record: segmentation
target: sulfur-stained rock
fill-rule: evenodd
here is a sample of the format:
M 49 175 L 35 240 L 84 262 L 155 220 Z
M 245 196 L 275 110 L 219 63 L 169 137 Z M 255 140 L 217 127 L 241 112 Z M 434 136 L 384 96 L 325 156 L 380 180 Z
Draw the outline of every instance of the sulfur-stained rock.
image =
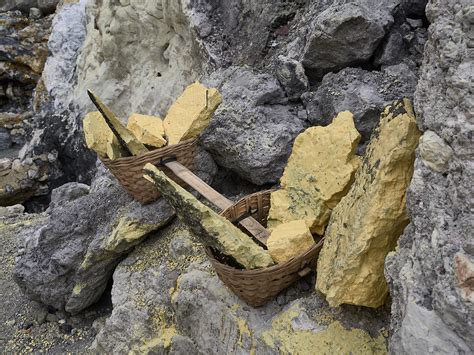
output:
M 350 190 L 333 211 L 325 236 L 325 242 L 318 260 L 318 274 L 316 287 L 326 295 L 327 300 L 331 306 L 337 306 L 344 303 L 372 307 L 382 306 L 388 292 L 387 284 L 384 277 L 384 260 L 389 251 L 394 249 L 398 238 L 408 223 L 405 204 L 406 190 L 412 177 L 415 152 L 420 135 L 410 101 L 405 99 L 387 107 L 381 117 L 381 121 L 370 142 L 362 166 L 356 174 L 355 180 Z
M 165 133 L 164 131 L 163 122 L 160 117 L 145 115 L 134 113 L 128 119 L 127 127 L 135 136 L 141 143 L 158 148 L 166 145 L 166 140 L 164 137 Z
M 89 112 L 85 117 L 83 121 L 83 126 L 86 143 L 89 148 L 94 150 L 99 155 L 103 157 L 107 157 L 112 160 L 124 156 L 118 141 L 113 133 L 108 126 L 100 112 L 95 111 L 93 112 Z
M 185 224 L 189 227 L 191 232 L 197 237 L 205 242 L 205 244 L 213 247 L 225 254 L 231 256 L 240 264 L 247 269 L 252 269 L 266 267 L 273 264 L 272 259 L 267 251 L 253 242 L 251 238 L 242 232 L 229 221 L 198 201 L 195 197 L 171 180 L 163 173 L 151 164 L 147 164 L 144 168 L 146 179 L 154 183 L 161 193 L 169 202 L 174 208 L 176 213 Z
M 179 142 L 199 135 L 209 123 L 211 116 L 222 101 L 221 96 L 217 89 L 212 88 L 208 89 L 197 81 L 187 87 L 178 99 L 171 106 L 163 123 L 169 144 L 172 145 L 179 143 Z
M 281 224 L 275 227 L 267 241 L 267 248 L 273 260 L 278 263 L 284 262 L 307 251 L 314 244 L 314 240 L 308 227 L 304 220 L 297 220 Z
M 297 220 L 304 219 L 312 232 L 322 235 L 329 219 L 332 209 L 347 192 L 353 180 L 354 174 L 360 164 L 359 158 L 354 155 L 360 136 L 354 125 L 353 116 L 350 112 L 345 111 L 338 114 L 330 125 L 323 127 L 311 127 L 297 137 L 293 146 L 293 150 L 281 180 L 282 189 L 272 193 L 268 223 L 270 230 L 281 223 Z

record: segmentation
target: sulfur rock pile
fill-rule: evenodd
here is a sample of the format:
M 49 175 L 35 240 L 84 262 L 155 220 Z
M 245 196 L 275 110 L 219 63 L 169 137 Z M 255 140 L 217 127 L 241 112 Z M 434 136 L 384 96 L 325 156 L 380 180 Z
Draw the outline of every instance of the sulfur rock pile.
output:
M 198 136 L 208 125 L 212 115 L 222 101 L 220 93 L 214 88 L 208 88 L 196 81 L 187 87 L 181 95 L 171 106 L 164 120 L 157 116 L 146 115 L 134 113 L 128 118 L 127 127 L 123 126 L 103 103 L 98 102 L 104 114 L 98 111 L 88 113 L 84 119 L 83 125 L 86 143 L 89 148 L 94 150 L 100 156 L 111 160 L 130 155 L 138 155 L 151 149 L 162 148 L 168 145 L 173 145 Z M 106 120 L 110 121 L 116 132 L 113 132 Z M 130 149 L 130 144 L 134 145 L 136 149 Z M 100 100 L 94 97 L 95 102 Z
M 350 304 L 371 307 L 380 307 L 384 302 L 389 291 L 384 276 L 384 261 L 387 254 L 395 248 L 398 239 L 408 222 L 405 204 L 406 192 L 413 174 L 415 151 L 420 136 L 411 104 L 408 99 L 397 101 L 386 108 L 381 116 L 379 126 L 374 132 L 363 158 L 356 156 L 355 152 L 360 136 L 355 127 L 351 112 L 340 112 L 327 127 L 310 127 L 296 138 L 291 155 L 281 180 L 281 189 L 272 193 L 268 222 L 270 233 L 267 245 L 269 253 L 275 262 L 284 262 L 307 251 L 314 243 L 313 233 L 326 238 L 318 260 L 316 288 L 325 294 L 330 305 Z

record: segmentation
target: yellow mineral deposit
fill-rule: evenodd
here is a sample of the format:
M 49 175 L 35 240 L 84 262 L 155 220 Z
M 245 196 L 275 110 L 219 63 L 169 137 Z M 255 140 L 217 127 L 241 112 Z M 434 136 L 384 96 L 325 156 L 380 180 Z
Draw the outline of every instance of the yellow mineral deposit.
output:
M 357 328 L 347 329 L 339 322 L 335 321 L 326 326 L 321 326 L 321 329 L 311 330 L 293 329 L 294 320 L 298 318 L 303 312 L 298 306 L 292 306 L 274 318 L 270 330 L 263 332 L 261 338 L 269 347 L 274 348 L 278 346 L 280 353 L 285 354 L 348 354 L 359 355 L 378 354 L 383 355 L 387 354 L 387 350 L 384 337 L 380 335 L 376 338 L 372 338 L 369 334 L 362 330 Z
M 121 148 L 117 139 L 105 121 L 101 113 L 97 111 L 91 112 L 86 115 L 83 121 L 83 126 L 87 147 L 97 152 L 98 155 L 102 157 L 107 157 L 112 160 L 119 158 L 125 155 Z
M 207 88 L 198 82 L 195 82 L 187 87 L 178 99 L 171 106 L 164 121 L 164 126 L 169 145 L 173 145 L 185 140 L 198 136 L 208 125 L 212 115 L 222 101 L 221 96 L 217 89 L 211 88 Z
M 408 223 L 405 204 L 406 191 L 412 177 L 415 152 L 420 136 L 411 104 L 407 99 L 397 102 L 386 108 L 381 117 L 381 121 L 368 146 L 363 164 L 356 174 L 355 181 L 350 190 L 333 211 L 325 236 L 325 242 L 318 261 L 317 289 L 324 293 L 330 305 L 351 304 L 369 307 L 380 307 L 389 293 L 384 275 L 384 260 L 389 251 L 393 250 L 400 235 Z
M 290 221 L 292 222 L 283 223 L 274 228 L 267 242 L 267 248 L 273 260 L 278 263 L 284 262 L 307 251 L 309 249 L 314 245 L 314 240 L 308 227 L 304 220 Z
M 172 205 L 177 215 L 187 226 L 192 234 L 193 234 L 207 245 L 211 246 L 218 250 L 223 254 L 231 256 L 241 265 L 247 269 L 253 269 L 267 267 L 273 265 L 274 263 L 268 252 L 258 245 L 249 237 L 225 218 L 221 216 L 195 198 L 191 193 L 187 191 L 169 178 L 152 164 L 146 164 L 144 168 L 145 173 L 144 177 L 155 185 L 164 198 Z
M 326 126 L 310 127 L 296 138 L 291 155 L 281 180 L 281 189 L 272 194 L 268 225 L 271 230 L 281 223 L 297 220 L 304 219 L 312 232 L 322 235 L 330 217 L 331 211 L 348 191 L 360 162 L 355 153 L 360 136 L 354 125 L 353 116 L 350 112 L 345 111 L 338 114 L 330 125 Z
M 164 129 L 163 122 L 160 117 L 154 116 L 145 115 L 134 113 L 128 119 L 127 127 L 135 136 L 140 142 L 146 145 L 158 148 L 165 146 L 167 142 L 164 136 L 165 134 Z

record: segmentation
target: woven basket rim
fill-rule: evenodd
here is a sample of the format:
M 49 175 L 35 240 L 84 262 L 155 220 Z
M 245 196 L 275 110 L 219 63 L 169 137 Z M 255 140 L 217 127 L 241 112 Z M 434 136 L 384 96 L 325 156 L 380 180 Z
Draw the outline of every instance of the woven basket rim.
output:
M 235 274 L 246 275 L 258 275 L 271 272 L 274 272 L 278 270 L 288 268 L 292 264 L 299 260 L 303 260 L 316 249 L 320 249 L 323 243 L 325 238 L 323 236 L 320 240 L 304 252 L 297 256 L 295 256 L 286 261 L 282 263 L 278 263 L 274 265 L 267 267 L 255 269 L 238 269 L 234 267 L 227 264 L 223 263 L 216 259 L 212 250 L 211 247 L 207 246 L 205 247 L 206 253 L 212 260 L 214 262 L 219 264 L 221 268 L 226 270 Z M 254 193 L 247 195 L 240 199 L 231 206 L 220 212 L 220 215 L 225 217 L 224 214 L 229 210 L 243 201 L 248 199 L 255 195 L 259 195 L 270 194 L 277 189 L 268 189 L 266 190 L 258 191 Z
M 214 257 L 214 253 L 210 247 L 206 246 L 206 252 L 213 260 L 215 262 L 221 265 L 221 268 L 231 272 L 235 274 L 246 275 L 251 275 L 249 274 L 258 275 L 276 271 L 280 269 L 284 269 L 289 267 L 289 265 L 300 259 L 304 259 L 316 249 L 319 249 L 322 245 L 324 241 L 324 237 L 310 248 L 308 250 L 297 256 L 291 258 L 283 263 L 278 263 L 274 265 L 267 267 L 255 269 L 239 269 L 220 262 Z
M 183 145 L 188 145 L 196 142 L 200 137 L 195 137 L 185 140 L 173 145 L 169 145 L 159 148 L 151 150 L 143 154 L 139 155 L 130 156 L 117 158 L 118 159 L 111 160 L 107 157 L 100 157 L 101 160 L 108 163 L 129 163 L 139 159 L 146 158 L 152 155 L 163 155 L 174 150 L 174 149 L 179 147 Z

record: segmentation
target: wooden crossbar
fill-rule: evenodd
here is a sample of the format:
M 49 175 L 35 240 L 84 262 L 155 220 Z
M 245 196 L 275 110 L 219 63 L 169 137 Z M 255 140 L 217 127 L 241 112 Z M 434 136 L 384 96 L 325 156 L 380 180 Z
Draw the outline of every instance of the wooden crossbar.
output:
M 233 205 L 233 202 L 222 195 L 207 184 L 183 165 L 176 161 L 164 162 L 164 165 L 183 181 L 194 189 L 209 201 L 219 208 L 223 210 Z M 252 217 L 248 217 L 237 222 L 260 242 L 265 246 L 269 235 L 268 231 L 256 220 Z

